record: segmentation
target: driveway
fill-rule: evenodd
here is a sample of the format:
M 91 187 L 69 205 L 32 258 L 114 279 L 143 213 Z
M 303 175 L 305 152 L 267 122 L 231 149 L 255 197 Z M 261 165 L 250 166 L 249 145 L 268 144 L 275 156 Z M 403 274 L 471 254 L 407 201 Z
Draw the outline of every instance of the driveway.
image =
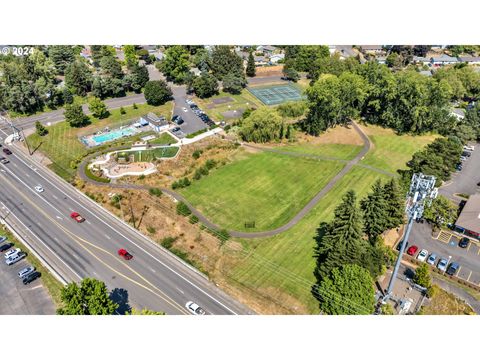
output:
M 436 263 L 442 258 L 448 259 L 451 256 L 450 262 L 458 262 L 461 266 L 456 276 L 480 286 L 480 247 L 477 243 L 471 242 L 466 249 L 458 247 L 458 241 L 462 238 L 443 231 L 437 239 L 432 238 L 430 225 L 426 223 L 414 223 L 409 241 L 409 246 L 416 245 L 419 249 L 415 255 L 416 257 L 421 249 L 425 249 L 430 253 L 434 253 L 438 255 Z
M 182 117 L 185 122 L 180 126 L 184 134 L 187 135 L 206 128 L 208 127 L 197 115 L 193 113 L 189 106 L 186 102 L 187 97 L 186 90 L 186 86 L 172 86 L 172 90 L 175 103 L 173 115 L 178 115 Z M 187 111 L 183 111 L 184 107 Z
M 13 265 L 7 266 L 3 260 L 3 255 L 0 262 L 0 315 L 51 315 L 55 314 L 55 307 L 46 289 L 43 285 L 40 278 L 27 285 L 23 285 L 22 280 L 17 276 L 17 272 L 28 265 L 28 257 Z
M 439 193 L 444 196 L 452 200 L 458 204 L 462 199 L 453 194 L 474 194 L 480 191 L 480 188 L 476 185 L 480 180 L 480 145 L 478 142 L 475 146 L 475 150 L 469 158 L 463 162 L 463 167 L 462 171 L 453 173 L 451 180 L 439 188 Z

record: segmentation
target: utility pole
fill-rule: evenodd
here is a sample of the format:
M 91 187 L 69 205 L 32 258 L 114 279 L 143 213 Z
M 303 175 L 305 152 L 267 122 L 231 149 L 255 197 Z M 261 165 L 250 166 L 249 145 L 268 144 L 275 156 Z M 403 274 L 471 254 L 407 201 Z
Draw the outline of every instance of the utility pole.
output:
M 406 230 L 395 266 L 385 295 L 382 300 L 384 304 L 391 296 L 404 251 L 415 219 L 418 219 L 422 217 L 425 205 L 429 206 L 432 200 L 438 196 L 438 188 L 435 188 L 436 179 L 435 176 L 425 175 L 421 173 L 415 173 L 412 177 L 409 191 L 407 197 L 406 213 L 408 218 Z

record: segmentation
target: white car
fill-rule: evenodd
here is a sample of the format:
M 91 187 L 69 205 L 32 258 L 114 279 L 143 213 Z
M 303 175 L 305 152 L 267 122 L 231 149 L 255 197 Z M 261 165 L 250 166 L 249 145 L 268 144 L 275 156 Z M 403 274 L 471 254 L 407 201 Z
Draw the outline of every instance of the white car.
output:
M 18 276 L 21 278 L 25 277 L 26 276 L 35 271 L 35 267 L 31 266 L 29 266 L 22 269 L 18 272 Z
M 192 314 L 197 315 L 205 315 L 205 310 L 195 303 L 191 301 L 190 301 L 186 303 L 186 307 Z
M 466 146 L 462 147 L 465 149 L 463 150 L 474 151 L 475 147 L 472 145 L 470 146 Z
M 13 256 L 21 251 L 21 249 L 19 248 L 14 248 L 16 249 L 12 249 L 8 250 L 5 254 L 4 253 L 5 259 L 9 259 L 8 258 Z
M 419 253 L 417 257 L 418 260 L 424 262 L 426 259 L 428 255 L 428 251 L 424 249 L 422 249 Z
M 188 112 L 188 109 L 185 107 L 184 107 L 182 109 L 184 112 Z
M 35 190 L 40 193 L 44 191 L 43 187 L 41 185 L 37 185 L 36 187 L 35 185 Z

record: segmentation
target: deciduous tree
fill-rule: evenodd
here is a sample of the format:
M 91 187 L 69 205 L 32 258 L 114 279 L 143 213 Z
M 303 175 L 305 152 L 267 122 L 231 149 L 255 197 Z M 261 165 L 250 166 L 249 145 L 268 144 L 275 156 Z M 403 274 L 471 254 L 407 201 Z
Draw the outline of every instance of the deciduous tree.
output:
M 165 81 L 161 80 L 154 81 L 148 81 L 145 86 L 144 93 L 146 100 L 149 105 L 154 105 L 156 106 L 165 104 L 169 100 L 170 100 L 172 96 L 172 92 L 170 88 Z

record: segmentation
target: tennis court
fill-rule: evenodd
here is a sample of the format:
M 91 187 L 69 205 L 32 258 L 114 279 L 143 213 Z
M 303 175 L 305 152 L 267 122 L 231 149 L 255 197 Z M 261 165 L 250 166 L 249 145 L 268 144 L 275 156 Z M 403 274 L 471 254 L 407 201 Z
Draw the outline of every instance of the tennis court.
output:
M 251 93 L 266 105 L 275 105 L 280 104 L 287 101 L 295 101 L 303 99 L 304 97 L 299 89 L 292 85 L 288 84 L 286 85 L 273 85 L 266 87 L 259 87 L 247 88 Z

